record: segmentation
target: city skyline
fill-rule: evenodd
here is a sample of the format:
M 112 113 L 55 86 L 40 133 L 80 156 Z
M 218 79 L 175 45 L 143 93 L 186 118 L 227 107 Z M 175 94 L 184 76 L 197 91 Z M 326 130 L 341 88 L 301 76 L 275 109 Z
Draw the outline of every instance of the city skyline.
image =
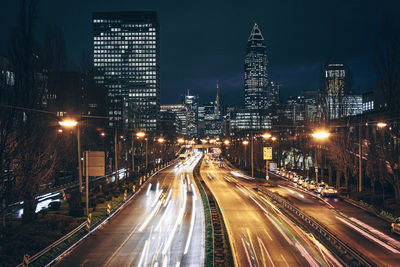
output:
M 372 63 L 374 42 L 378 34 L 381 22 L 385 16 L 390 17 L 400 4 L 390 0 L 384 6 L 376 6 L 373 1 L 349 3 L 345 1 L 335 6 L 323 6 L 316 3 L 308 8 L 299 4 L 292 3 L 296 8 L 289 10 L 289 14 L 277 18 L 279 11 L 283 12 L 286 7 L 278 3 L 255 3 L 248 6 L 236 3 L 231 4 L 227 9 L 227 20 L 217 14 L 226 3 L 217 3 L 213 9 L 206 3 L 189 8 L 185 13 L 183 7 L 174 7 L 158 2 L 127 4 L 129 3 L 108 3 L 100 1 L 57 5 L 48 1 L 41 1 L 38 25 L 41 29 L 38 34 L 43 35 L 47 25 L 54 24 L 63 30 L 67 44 L 67 51 L 77 70 L 82 50 L 90 51 L 91 27 L 90 18 L 92 12 L 107 10 L 154 10 L 158 12 L 161 24 L 166 26 L 161 27 L 161 104 L 174 103 L 173 98 L 185 92 L 188 88 L 199 93 L 201 99 L 213 99 L 214 94 L 213 90 L 216 79 L 220 81 L 221 93 L 223 104 L 242 104 L 236 100 L 243 94 L 242 56 L 249 27 L 257 22 L 265 33 L 271 69 L 270 77 L 281 87 L 281 96 L 298 95 L 304 90 L 316 90 L 320 85 L 320 75 L 326 60 L 333 56 L 340 62 L 347 63 L 353 75 L 355 93 L 361 93 L 371 90 L 376 76 Z M 6 3 L 3 9 L 0 29 L 7 35 L 11 33 L 10 29 L 15 23 L 13 18 L 18 9 L 16 3 Z M 206 23 L 196 23 L 196 19 L 187 19 L 183 27 L 179 26 L 182 19 L 189 17 L 198 18 L 202 14 L 207 14 L 208 19 Z M 7 45 L 5 37 L 0 43 L 0 53 L 7 54 Z M 184 38 L 190 40 L 188 45 L 176 44 L 176 38 Z M 321 33 L 320 38 L 310 34 L 315 31 Z M 346 7 L 350 12 L 341 11 L 338 6 Z M 222 63 L 228 63 L 229 68 L 221 69 Z M 197 53 L 190 53 L 190 47 L 194 48 Z M 240 15 L 238 19 L 233 19 L 234 15 Z M 399 21 L 395 20 L 394 24 L 398 27 Z M 74 22 L 67 19 L 74 16 Z M 335 19 L 335 14 L 343 19 Z M 189 62 L 197 62 L 193 67 Z M 217 28 L 223 28 L 222 34 Z M 62 9 L 62 14 L 55 16 Z

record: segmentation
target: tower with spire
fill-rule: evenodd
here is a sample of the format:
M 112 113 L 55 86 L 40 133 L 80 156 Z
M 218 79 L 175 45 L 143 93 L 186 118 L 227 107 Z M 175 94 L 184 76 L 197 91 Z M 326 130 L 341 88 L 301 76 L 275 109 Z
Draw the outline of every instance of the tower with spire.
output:
M 253 110 L 266 109 L 268 105 L 267 102 L 268 73 L 267 66 L 268 62 L 267 58 L 266 47 L 264 43 L 264 38 L 256 22 L 253 27 L 247 43 L 245 60 L 244 65 L 244 77 L 245 85 L 244 83 L 245 97 L 245 108 Z

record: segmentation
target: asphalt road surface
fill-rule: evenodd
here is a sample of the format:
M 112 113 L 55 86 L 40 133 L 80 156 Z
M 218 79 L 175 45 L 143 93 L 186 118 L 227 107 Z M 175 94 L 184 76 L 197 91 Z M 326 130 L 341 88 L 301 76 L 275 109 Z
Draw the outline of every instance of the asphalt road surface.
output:
M 243 182 L 241 178 L 237 178 L 241 175 L 226 168 L 220 168 L 218 163 L 213 163 L 210 159 L 207 154 L 202 165 L 201 171 L 201 175 L 215 197 L 220 207 L 227 229 L 232 247 L 234 261 L 236 266 L 334 266 L 340 265 L 336 258 L 322 245 L 311 236 L 304 232 L 292 222 L 288 219 L 271 203 L 265 198 L 253 190 L 254 183 Z
M 193 169 L 202 154 L 198 153 L 185 161 L 167 168 L 151 178 L 137 194 L 127 206 L 108 223 L 83 242 L 68 255 L 63 258 L 57 265 L 61 266 L 203 266 L 205 259 L 205 230 L 203 206 L 198 198 L 199 194 L 192 177 Z
M 327 227 L 342 240 L 349 244 L 371 260 L 379 266 L 400 266 L 400 237 L 390 232 L 390 224 L 382 219 L 367 212 L 339 198 L 325 198 L 303 189 L 292 182 L 282 178 L 272 173 L 270 177 L 272 181 L 277 183 L 277 187 L 267 188 L 279 194 L 288 200 L 298 208 Z

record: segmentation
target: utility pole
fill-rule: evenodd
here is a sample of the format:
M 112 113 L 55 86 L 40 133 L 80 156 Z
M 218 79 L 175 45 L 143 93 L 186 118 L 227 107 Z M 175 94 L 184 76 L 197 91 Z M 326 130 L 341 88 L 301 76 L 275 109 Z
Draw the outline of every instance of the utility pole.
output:
M 361 121 L 359 124 L 359 134 L 358 138 L 359 146 L 359 152 L 358 150 L 359 156 L 359 192 L 362 192 L 362 152 L 361 135 Z
M 134 133 L 132 132 L 131 148 L 132 152 L 132 173 L 134 173 L 135 169 L 134 154 L 135 154 L 134 139 Z
M 146 138 L 146 145 L 145 149 L 146 147 L 145 151 L 146 155 L 145 153 L 146 167 L 146 171 L 148 167 L 148 135 Z
M 78 157 L 78 161 L 79 183 L 79 188 L 81 195 L 82 193 L 82 169 L 81 156 L 81 152 L 80 135 L 80 125 L 78 122 L 77 129 L 77 133 Z
M 254 176 L 254 160 L 253 145 L 253 136 L 251 131 L 251 137 L 250 135 L 251 139 L 251 174 L 253 178 Z
M 88 159 L 89 157 L 89 153 L 90 152 L 86 151 L 85 156 L 86 168 L 85 166 L 86 178 L 86 216 L 89 216 L 89 169 L 88 171 L 89 163 Z
M 115 156 L 114 154 L 115 160 L 115 164 L 116 178 L 115 182 L 118 183 L 119 176 L 118 169 L 118 140 L 117 133 L 117 129 L 115 126 L 115 131 L 114 144 Z

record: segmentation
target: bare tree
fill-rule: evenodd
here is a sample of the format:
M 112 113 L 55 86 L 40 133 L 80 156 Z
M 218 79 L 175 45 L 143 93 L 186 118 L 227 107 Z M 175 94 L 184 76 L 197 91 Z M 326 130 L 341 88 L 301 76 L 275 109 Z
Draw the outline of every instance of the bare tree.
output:
M 35 198 L 41 191 L 54 170 L 56 160 L 55 141 L 55 131 L 50 131 L 51 121 L 49 116 L 39 110 L 42 106 L 42 101 L 45 88 L 40 80 L 45 78 L 42 69 L 38 68 L 38 57 L 34 49 L 34 41 L 33 32 L 37 11 L 37 0 L 21 0 L 18 21 L 12 40 L 10 55 L 10 59 L 14 69 L 15 75 L 15 92 L 17 96 L 15 103 L 19 110 L 15 112 L 13 127 L 13 137 L 11 146 L 15 148 L 16 154 L 9 166 L 16 180 L 16 185 L 24 204 L 23 222 L 31 222 L 35 217 L 35 211 L 36 207 Z

